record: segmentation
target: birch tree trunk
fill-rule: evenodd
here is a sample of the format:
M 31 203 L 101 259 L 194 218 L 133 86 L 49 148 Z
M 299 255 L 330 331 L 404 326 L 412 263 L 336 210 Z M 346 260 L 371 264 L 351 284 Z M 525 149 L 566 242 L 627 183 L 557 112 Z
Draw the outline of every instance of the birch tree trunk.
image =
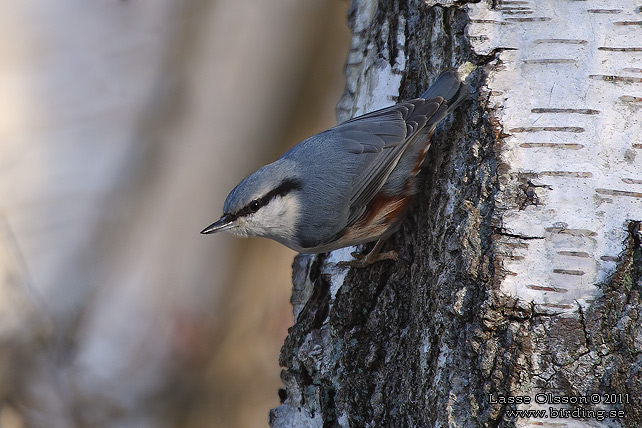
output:
M 642 426 L 642 304 L 639 299 L 642 281 L 642 12 L 634 0 L 553 2 L 505 1 L 497 4 L 440 2 L 354 0 L 348 16 L 354 36 L 347 68 L 348 84 L 338 109 L 340 120 L 419 94 L 442 69 L 470 62 L 476 67 L 467 78 L 473 89 L 472 98 L 437 130 L 424 170 L 422 190 L 402 227 L 383 248 L 397 250 L 403 261 L 380 263 L 364 270 L 342 270 L 335 262 L 349 258 L 350 248 L 322 256 L 297 256 L 293 266 L 295 322 L 282 349 L 282 405 L 270 412 L 271 427 L 393 427 L 560 426 Z

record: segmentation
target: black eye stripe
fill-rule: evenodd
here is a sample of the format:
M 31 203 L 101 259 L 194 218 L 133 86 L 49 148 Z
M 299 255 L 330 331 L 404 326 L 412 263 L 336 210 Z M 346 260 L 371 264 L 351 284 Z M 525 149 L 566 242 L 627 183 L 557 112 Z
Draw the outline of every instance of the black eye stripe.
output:
M 240 210 L 235 215 L 235 217 L 240 217 L 249 215 L 257 211 L 262 207 L 268 204 L 270 201 L 278 196 L 284 196 L 292 191 L 301 189 L 301 184 L 299 180 L 286 180 L 274 189 L 270 191 L 260 198 L 254 200 Z

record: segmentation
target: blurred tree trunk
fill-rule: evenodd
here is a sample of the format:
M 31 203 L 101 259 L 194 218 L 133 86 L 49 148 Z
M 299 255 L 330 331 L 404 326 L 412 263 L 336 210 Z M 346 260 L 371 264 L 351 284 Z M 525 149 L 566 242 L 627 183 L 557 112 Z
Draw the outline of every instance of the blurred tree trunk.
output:
M 424 170 L 422 191 L 402 227 L 383 248 L 397 250 L 403 261 L 379 263 L 363 270 L 343 270 L 335 264 L 350 253 L 343 250 L 320 256 L 299 255 L 293 265 L 295 322 L 282 349 L 282 405 L 270 412 L 271 427 L 532 426 L 554 421 L 571 426 L 638 426 L 642 423 L 641 322 L 642 253 L 640 227 L 642 212 L 640 117 L 642 74 L 632 64 L 640 43 L 637 9 L 631 0 L 615 9 L 603 1 L 573 2 L 551 9 L 522 2 L 459 4 L 413 0 L 354 0 L 348 16 L 354 39 L 347 66 L 348 86 L 339 107 L 340 120 L 419 94 L 442 69 L 470 62 L 476 67 L 467 79 L 474 90 L 470 100 L 437 130 Z M 514 410 L 543 410 L 545 414 L 515 415 Z M 571 404 L 547 402 L 553 396 Z M 590 411 L 621 412 L 602 415 Z

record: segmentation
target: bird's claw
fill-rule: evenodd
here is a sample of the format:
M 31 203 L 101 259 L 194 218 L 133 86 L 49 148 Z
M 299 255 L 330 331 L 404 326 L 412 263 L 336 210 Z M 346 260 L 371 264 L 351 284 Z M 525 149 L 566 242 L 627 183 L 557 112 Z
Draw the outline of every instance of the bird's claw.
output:
M 367 254 L 360 254 L 356 252 L 350 254 L 355 258 L 354 260 L 337 262 L 339 266 L 345 267 L 364 268 L 370 266 L 370 265 L 383 260 L 389 260 L 396 261 L 400 259 L 397 252 L 393 250 L 385 252 L 376 252 L 372 251 Z

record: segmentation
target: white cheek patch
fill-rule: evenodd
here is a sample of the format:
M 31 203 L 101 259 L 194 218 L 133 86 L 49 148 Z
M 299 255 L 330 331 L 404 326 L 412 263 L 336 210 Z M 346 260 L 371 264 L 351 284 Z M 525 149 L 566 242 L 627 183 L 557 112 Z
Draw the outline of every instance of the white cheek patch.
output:
M 237 219 L 236 227 L 229 230 L 233 234 L 243 237 L 252 236 L 257 236 L 289 241 L 294 240 L 296 231 L 296 225 L 299 215 L 299 205 L 297 199 L 291 194 L 283 196 L 277 196 L 255 213 Z
M 262 232 L 261 236 L 270 237 L 270 238 L 277 237 L 288 240 L 294 238 L 299 209 L 299 205 L 297 200 L 291 193 L 282 197 L 276 197 L 267 205 L 256 213 L 251 220 L 253 228 Z

